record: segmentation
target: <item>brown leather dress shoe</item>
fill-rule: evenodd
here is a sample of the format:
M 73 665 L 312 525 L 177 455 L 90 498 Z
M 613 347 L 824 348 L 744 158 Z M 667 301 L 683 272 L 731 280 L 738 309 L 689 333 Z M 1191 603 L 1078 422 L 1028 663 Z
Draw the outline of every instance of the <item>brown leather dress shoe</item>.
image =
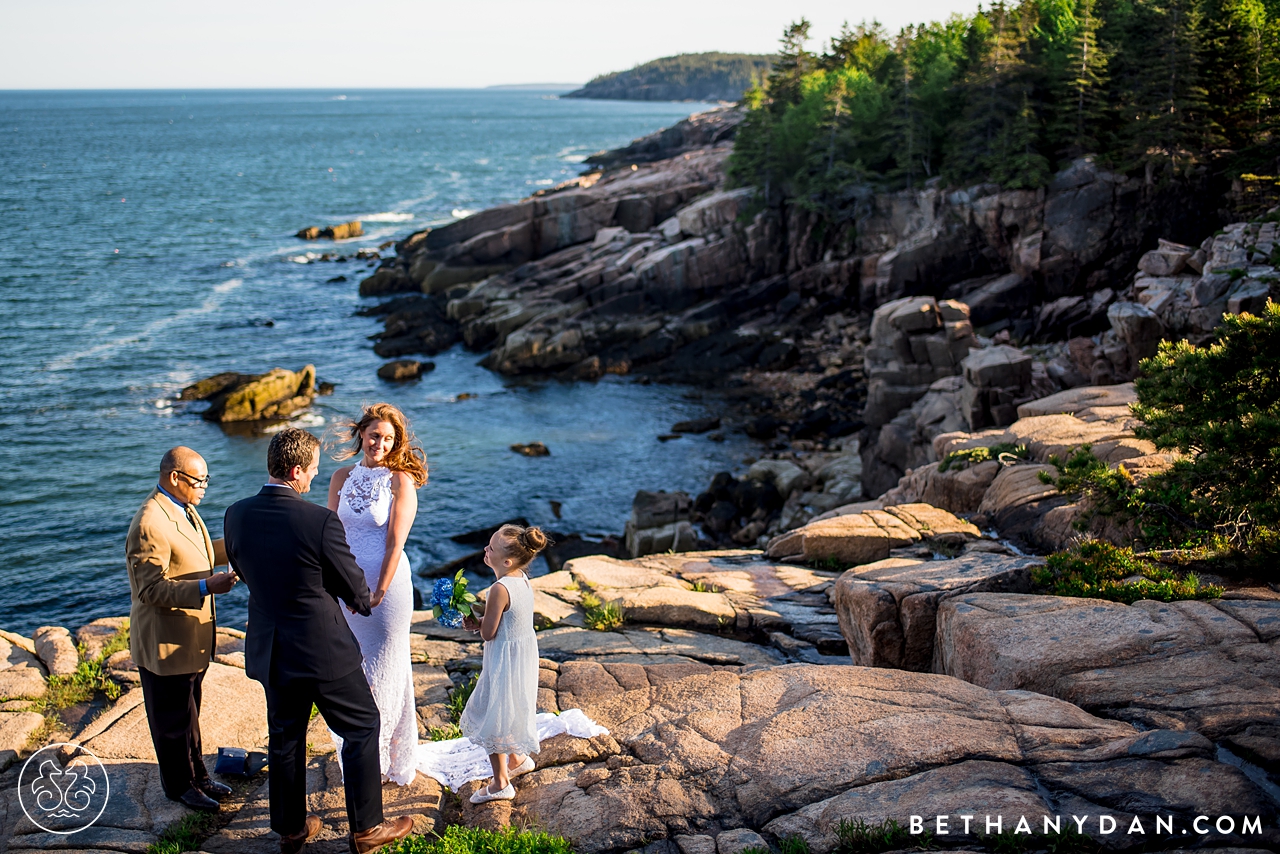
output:
M 349 838 L 351 854 L 368 854 L 389 843 L 405 837 L 411 832 L 413 822 L 411 817 L 403 816 L 396 819 L 385 821 L 380 824 L 361 832 L 351 834 Z
M 308 842 L 316 836 L 322 830 L 322 822 L 319 816 L 312 814 L 306 814 L 303 829 L 296 833 L 286 836 L 281 836 L 280 847 L 282 854 L 297 854 L 304 846 Z

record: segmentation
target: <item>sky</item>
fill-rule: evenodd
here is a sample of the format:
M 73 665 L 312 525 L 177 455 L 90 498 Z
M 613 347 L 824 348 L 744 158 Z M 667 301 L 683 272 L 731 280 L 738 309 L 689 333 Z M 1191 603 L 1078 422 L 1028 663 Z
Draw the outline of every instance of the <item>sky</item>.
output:
M 976 9 L 977 0 L 899 0 L 887 6 L 863 0 L 650 0 L 626 2 L 611 0 L 297 0 L 219 0 L 215 3 L 143 0 L 0 0 L 0 89 L 161 88 L 445 88 L 548 82 L 575 83 L 663 56 L 708 51 L 771 53 L 786 25 L 802 16 L 812 21 L 815 47 L 837 32 L 842 22 L 877 18 L 891 30 Z

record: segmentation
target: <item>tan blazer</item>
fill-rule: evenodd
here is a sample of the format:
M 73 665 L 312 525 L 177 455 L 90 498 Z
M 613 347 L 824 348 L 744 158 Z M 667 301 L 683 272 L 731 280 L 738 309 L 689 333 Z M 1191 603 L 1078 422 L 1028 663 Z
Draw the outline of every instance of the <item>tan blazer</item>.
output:
M 130 648 L 134 663 L 160 676 L 200 672 L 208 666 L 215 648 L 215 614 L 212 595 L 200 596 L 199 580 L 211 576 L 217 555 L 205 525 L 197 513 L 194 527 L 182 509 L 155 488 L 133 518 L 128 533 L 126 551 L 131 591 Z

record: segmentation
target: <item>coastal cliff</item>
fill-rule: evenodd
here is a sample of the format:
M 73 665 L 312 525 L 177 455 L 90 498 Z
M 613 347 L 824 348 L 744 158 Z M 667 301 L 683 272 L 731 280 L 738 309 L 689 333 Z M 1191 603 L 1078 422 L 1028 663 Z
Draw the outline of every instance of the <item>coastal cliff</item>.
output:
M 1194 180 L 1153 182 L 1099 168 L 1090 158 L 1077 159 L 1039 190 L 1006 190 L 990 183 L 949 189 L 936 179 L 920 189 L 865 194 L 836 222 L 797 202 L 768 205 L 753 187 L 733 187 L 725 173 L 743 113 L 729 109 L 702 113 L 618 150 L 593 156 L 597 169 L 550 191 L 407 237 L 360 288 L 364 295 L 413 293 L 365 310 L 388 318 L 374 350 L 387 357 L 436 352 L 461 340 L 498 373 L 592 380 L 611 374 L 712 386 L 725 398 L 719 431 L 738 430 L 760 441 L 770 470 L 720 474 L 681 518 L 697 528 L 628 535 L 631 544 L 760 545 L 842 505 L 885 494 L 920 466 L 939 463 L 934 438 L 952 431 L 1010 427 L 1021 404 L 1081 386 L 1124 383 L 1164 336 L 1206 341 L 1225 312 L 1258 311 L 1274 288 L 1274 224 L 1237 223 L 1205 239 L 1233 200 Z M 1040 541 L 1061 543 L 1063 530 Z

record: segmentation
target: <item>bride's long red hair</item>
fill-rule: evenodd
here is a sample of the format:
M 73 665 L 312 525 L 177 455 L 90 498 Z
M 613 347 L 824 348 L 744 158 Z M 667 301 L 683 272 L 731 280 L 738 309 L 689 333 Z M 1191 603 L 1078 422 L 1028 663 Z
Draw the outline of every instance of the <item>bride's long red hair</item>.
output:
M 363 445 L 362 431 L 371 424 L 382 420 L 392 424 L 395 432 L 394 443 L 385 460 L 386 467 L 393 471 L 402 471 L 410 475 L 419 488 L 428 482 L 428 467 L 425 453 L 418 444 L 407 419 L 397 407 L 387 403 L 376 403 L 364 408 L 361 418 L 344 426 L 353 444 L 336 455 L 337 460 L 349 459 L 361 454 Z

